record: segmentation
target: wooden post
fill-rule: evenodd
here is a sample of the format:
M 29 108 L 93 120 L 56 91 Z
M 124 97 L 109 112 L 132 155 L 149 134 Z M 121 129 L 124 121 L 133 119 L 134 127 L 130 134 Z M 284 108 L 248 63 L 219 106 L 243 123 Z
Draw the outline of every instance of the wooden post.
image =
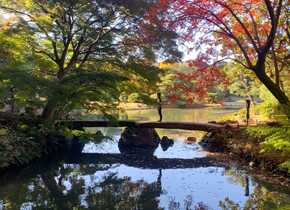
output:
M 161 94 L 159 91 L 157 94 L 158 107 L 159 121 L 160 122 L 161 122 L 163 117 L 162 114 L 162 105 Z
M 246 99 L 246 120 L 247 126 L 249 124 L 250 114 L 250 108 L 251 100 L 250 99 Z
M 10 102 L 9 100 L 10 104 L 10 109 L 11 113 L 15 113 L 15 88 L 13 85 L 11 86 L 9 92 L 10 90 Z
M 247 175 L 245 178 L 245 185 L 246 183 L 245 188 L 245 196 L 249 196 L 250 192 L 249 194 L 249 178 Z

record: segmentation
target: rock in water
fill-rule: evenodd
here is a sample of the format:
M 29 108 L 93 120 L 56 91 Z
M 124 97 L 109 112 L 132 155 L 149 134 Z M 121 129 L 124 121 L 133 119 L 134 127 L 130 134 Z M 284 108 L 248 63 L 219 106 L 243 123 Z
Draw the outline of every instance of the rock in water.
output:
M 197 139 L 196 137 L 188 137 L 186 140 L 186 141 L 191 143 L 195 143 Z
M 147 150 L 148 152 L 153 154 L 154 150 L 158 147 L 160 140 L 160 138 L 155 129 L 148 128 L 132 127 L 127 127 L 122 133 L 119 142 L 119 148 L 122 154 L 123 153 L 133 153 L 137 151 L 144 151 L 146 154 Z
M 222 152 L 226 151 L 227 147 L 226 146 L 226 139 L 224 135 L 226 134 L 222 133 L 216 133 L 210 132 L 204 136 L 201 140 L 200 142 L 199 140 L 199 145 L 205 150 L 211 152 Z
M 174 142 L 173 140 L 168 138 L 167 136 L 163 136 L 160 143 L 161 145 L 162 150 L 165 151 L 170 147 L 173 146 Z

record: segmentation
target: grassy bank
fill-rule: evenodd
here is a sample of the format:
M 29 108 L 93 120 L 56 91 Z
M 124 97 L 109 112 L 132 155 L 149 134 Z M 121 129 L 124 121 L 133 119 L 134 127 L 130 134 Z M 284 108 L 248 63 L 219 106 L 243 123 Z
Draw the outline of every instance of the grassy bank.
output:
M 66 126 L 53 126 L 53 123 L 40 123 L 34 126 L 29 126 L 20 122 L 17 126 L 5 126 L 0 124 L 0 173 L 5 171 L 10 168 L 21 167 L 31 163 L 35 160 L 53 155 L 55 159 L 55 154 L 62 154 L 70 151 L 70 149 L 76 142 L 85 143 L 89 141 L 92 142 L 101 142 L 106 136 L 99 132 L 91 133 L 81 130 L 74 130 L 70 129 Z
M 243 127 L 238 130 L 219 133 L 215 133 L 202 140 L 201 144 L 213 151 L 223 152 L 229 159 L 232 157 L 245 163 L 251 168 L 255 168 L 270 172 L 273 174 L 280 175 L 290 178 L 290 127 L 287 125 L 259 125 Z
M 225 137 L 220 136 L 216 138 L 222 138 L 225 145 L 229 151 L 250 162 L 255 165 L 273 172 L 281 173 L 290 176 L 290 123 L 289 118 L 286 113 L 289 113 L 284 109 L 290 110 L 290 107 L 284 107 L 280 105 L 274 100 L 261 103 L 262 104 L 252 105 L 250 116 L 249 126 L 245 126 L 246 110 L 242 109 L 237 112 L 224 116 L 223 121 L 229 120 L 238 122 L 242 127 L 240 131 L 232 133 Z
M 290 126 L 286 124 L 278 124 L 274 125 L 260 125 L 252 126 L 245 128 L 243 132 L 249 137 L 253 138 L 253 143 L 257 144 L 257 152 L 258 152 L 256 156 L 261 159 L 266 161 L 266 164 L 269 163 L 269 166 L 273 169 L 286 172 L 290 175 Z

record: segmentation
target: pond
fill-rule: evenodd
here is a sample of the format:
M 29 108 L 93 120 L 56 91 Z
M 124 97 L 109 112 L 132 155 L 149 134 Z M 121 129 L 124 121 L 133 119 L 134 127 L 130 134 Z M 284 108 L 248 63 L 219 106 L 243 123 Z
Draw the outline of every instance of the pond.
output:
M 98 129 L 89 129 L 91 133 L 100 130 L 107 136 L 101 143 L 88 142 L 84 147 L 82 153 L 90 158 L 79 161 L 68 161 L 66 157 L 56 157 L 49 160 L 39 162 L 11 174 L 0 177 L 0 210 L 13 209 L 56 209 L 60 210 L 71 209 L 130 210 L 183 210 L 196 209 L 201 210 L 210 209 L 214 210 L 223 209 L 255 209 L 268 210 L 279 209 L 290 210 L 290 189 L 285 186 L 274 184 L 256 179 L 243 170 L 236 166 L 223 164 L 219 165 L 209 163 L 203 164 L 196 164 L 193 160 L 206 159 L 207 154 L 198 144 L 185 142 L 188 136 L 200 137 L 203 133 L 177 130 L 157 130 L 161 138 L 165 135 L 174 139 L 174 145 L 164 152 L 160 146 L 154 152 L 155 160 L 145 160 L 141 163 L 133 159 L 123 157 L 120 153 L 118 147 L 118 142 L 123 128 L 100 128 Z M 203 122 L 220 119 L 225 113 L 233 112 L 234 109 L 210 108 L 202 109 L 164 109 L 164 121 L 190 121 Z M 138 111 L 129 111 L 121 118 L 136 120 L 157 120 L 156 110 L 140 110 Z M 159 164 L 154 164 L 157 160 Z

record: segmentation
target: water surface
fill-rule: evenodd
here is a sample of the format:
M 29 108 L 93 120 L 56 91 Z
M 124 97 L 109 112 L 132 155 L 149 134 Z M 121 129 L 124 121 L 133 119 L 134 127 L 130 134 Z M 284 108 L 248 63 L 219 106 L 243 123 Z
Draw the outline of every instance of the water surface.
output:
M 166 209 L 170 210 L 203 209 L 259 209 L 263 210 L 284 209 L 290 209 L 290 189 L 284 186 L 263 182 L 253 178 L 244 171 L 232 166 L 214 166 L 208 165 L 204 167 L 178 167 L 156 168 L 148 166 L 139 166 L 134 163 L 117 163 L 109 164 L 105 158 L 95 163 L 85 162 L 72 164 L 64 158 L 58 161 L 49 161 L 36 163 L 12 175 L 0 176 L 0 209 L 64 209 L 137 210 Z M 164 152 L 159 146 L 154 153 L 157 159 L 164 160 L 169 159 L 183 161 L 206 157 L 206 154 L 198 144 L 187 144 L 185 139 L 189 136 L 197 136 L 201 133 L 176 130 L 163 130 L 157 130 L 160 136 L 166 135 L 175 140 L 174 145 Z M 204 122 L 217 119 L 233 110 L 225 109 L 206 108 L 208 109 L 169 109 L 165 111 L 165 121 L 195 121 Z M 97 154 L 102 153 L 114 155 L 119 154 L 118 143 L 122 128 L 99 128 L 108 137 L 98 144 L 90 142 L 85 145 L 83 153 Z M 129 111 L 126 118 L 136 120 L 157 120 L 155 110 L 145 110 L 141 111 Z M 92 133 L 98 129 L 90 129 Z

